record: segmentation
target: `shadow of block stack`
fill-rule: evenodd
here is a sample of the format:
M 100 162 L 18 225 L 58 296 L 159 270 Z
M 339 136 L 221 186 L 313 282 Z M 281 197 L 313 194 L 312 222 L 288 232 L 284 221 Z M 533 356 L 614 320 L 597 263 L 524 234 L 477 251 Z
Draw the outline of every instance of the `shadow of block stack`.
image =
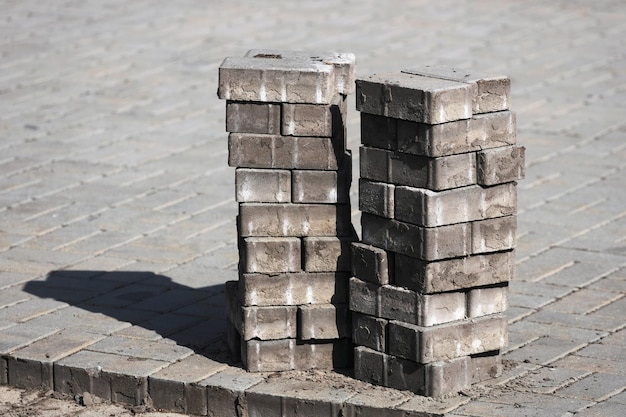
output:
M 238 222 L 239 280 L 227 283 L 229 344 L 235 356 L 240 356 L 245 368 L 251 371 L 276 371 L 350 367 L 352 359 L 349 316 L 347 306 L 347 289 L 351 266 L 350 247 L 356 236 L 350 219 L 349 191 L 351 183 L 351 154 L 347 151 L 345 134 L 346 95 L 354 89 L 354 55 L 347 54 L 268 50 L 251 50 L 245 56 L 224 59 L 219 71 L 219 97 L 226 100 L 226 129 L 229 133 L 229 165 L 236 168 L 236 198 L 239 204 Z
M 499 375 L 502 368 L 500 351 L 508 343 L 507 321 L 501 313 L 507 308 L 508 282 L 513 278 L 517 199 L 515 181 L 523 177 L 524 147 L 516 146 L 515 117 L 508 109 L 510 81 L 507 77 L 491 77 L 442 68 L 427 67 L 398 73 L 378 74 L 357 80 L 357 108 L 361 113 L 359 204 L 362 213 L 362 242 L 353 244 L 353 275 L 349 287 L 355 349 L 355 376 L 364 381 L 429 396 L 439 396 L 466 388 L 472 383 Z

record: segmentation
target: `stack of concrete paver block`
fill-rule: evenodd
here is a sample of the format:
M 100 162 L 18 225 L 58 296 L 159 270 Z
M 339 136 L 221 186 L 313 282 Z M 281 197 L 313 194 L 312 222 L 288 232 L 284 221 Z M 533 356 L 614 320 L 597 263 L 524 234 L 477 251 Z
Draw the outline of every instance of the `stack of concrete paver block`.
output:
M 473 74 L 452 69 L 426 67 L 396 73 L 378 74 L 357 80 L 357 108 L 361 113 L 359 204 L 362 213 L 362 242 L 353 243 L 353 277 L 350 282 L 350 308 L 352 312 L 356 378 L 376 384 L 411 391 L 422 395 L 436 396 L 459 391 L 475 382 L 498 375 L 502 368 L 500 350 L 508 343 L 507 322 L 502 313 L 507 307 L 509 281 L 513 278 L 516 219 L 516 181 L 524 176 L 524 148 L 516 145 L 515 116 L 508 110 L 510 81 L 507 77 Z
M 347 290 L 351 267 L 350 246 L 356 237 L 350 218 L 349 190 L 351 183 L 351 155 L 347 149 L 345 135 L 346 95 L 354 89 L 355 60 L 352 54 L 323 53 L 317 54 L 295 51 L 251 50 L 245 56 L 225 59 L 219 69 L 219 97 L 226 100 L 226 129 L 229 133 L 229 165 L 236 168 L 236 198 L 239 204 L 238 225 L 240 263 L 239 280 L 226 283 L 226 295 L 229 306 L 229 345 L 236 356 L 240 353 L 244 367 L 250 371 L 275 371 L 350 367 L 352 360 L 351 332 L 347 302 Z

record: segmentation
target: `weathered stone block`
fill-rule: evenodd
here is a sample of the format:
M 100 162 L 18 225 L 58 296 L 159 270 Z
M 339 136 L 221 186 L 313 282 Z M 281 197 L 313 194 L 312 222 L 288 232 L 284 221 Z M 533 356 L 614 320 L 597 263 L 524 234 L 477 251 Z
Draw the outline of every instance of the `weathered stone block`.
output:
M 280 134 L 281 128 L 281 108 L 280 104 L 273 104 L 241 102 L 234 102 L 228 101 L 226 107 L 226 131 L 230 132 L 239 133 L 274 134 Z
M 282 59 L 286 59 L 299 61 L 320 62 L 334 67 L 334 71 L 335 87 L 340 94 L 347 95 L 354 91 L 354 87 L 356 67 L 356 59 L 354 54 L 350 53 L 325 52 L 313 51 L 300 51 L 269 49 L 251 49 L 244 55 L 247 57 L 276 57 L 280 56 Z
M 395 284 L 423 293 L 435 293 L 496 284 L 513 280 L 514 274 L 515 257 L 513 251 L 507 251 L 456 258 L 430 262 L 399 254 L 395 254 Z
M 360 126 L 361 130 L 361 143 L 366 146 L 371 147 L 390 150 L 396 150 L 397 146 L 397 140 L 399 132 L 397 126 L 399 120 L 383 116 L 364 113 L 360 113 L 360 118 L 361 122 Z
M 351 223 L 349 205 L 339 204 L 335 205 L 325 204 L 279 204 L 245 203 L 239 205 L 239 235 L 244 237 L 253 236 L 289 236 L 293 237 L 306 236 L 352 236 L 354 232 Z
M 493 315 L 458 321 L 431 326 L 418 326 L 413 324 L 391 320 L 388 325 L 389 345 L 389 353 L 395 355 L 421 363 L 428 363 L 445 360 L 501 349 L 506 346 L 508 336 L 507 319 L 500 315 Z
M 411 74 L 427 76 L 447 80 L 466 83 L 470 85 L 472 96 L 472 110 L 474 114 L 483 113 L 494 112 L 508 109 L 510 100 L 510 78 L 502 75 L 488 74 L 456 68 L 435 66 L 425 66 L 401 71 Z
M 286 170 L 268 169 L 259 169 L 237 168 L 235 172 L 236 196 L 236 201 L 241 203 L 246 202 L 273 202 L 278 203 L 291 202 L 291 172 Z
M 341 203 L 348 203 L 352 176 L 351 156 L 347 154 L 340 170 L 336 171 L 308 170 L 296 170 L 292 171 L 292 201 L 296 203 L 325 203 L 330 204 Z
M 304 270 L 311 272 L 351 271 L 351 244 L 356 237 L 351 236 L 349 237 L 308 237 L 303 239 L 304 247 Z
M 386 336 L 388 320 L 356 312 L 352 312 L 352 339 L 355 345 L 368 347 L 369 348 L 381 352 L 385 352 L 387 348 L 387 336 Z
M 231 133 L 228 140 L 229 156 L 228 166 L 254 168 L 334 170 L 339 168 L 345 154 L 345 139 L 341 136 L 335 136 L 331 138 L 303 137 L 288 137 L 277 135 L 249 134 Z
M 293 237 L 249 237 L 243 239 L 240 264 L 243 273 L 251 273 L 255 272 L 264 273 L 297 272 L 302 270 L 301 261 L 302 257 L 301 252 L 301 239 Z
M 515 181 L 523 179 L 525 174 L 525 148 L 522 146 L 510 146 L 504 147 L 489 149 L 478 152 L 477 159 L 477 182 L 482 185 L 492 185 Z
M 491 287 L 484 287 L 471 289 L 467 295 L 467 303 L 468 317 L 474 318 L 499 313 L 503 313 L 508 307 L 508 282 L 502 285 Z
M 394 205 L 395 185 L 383 182 L 374 182 L 360 177 L 359 184 L 359 209 L 364 212 L 387 218 L 394 218 Z
M 337 92 L 334 66 L 321 62 L 290 59 L 283 59 L 279 56 L 231 57 L 225 59 L 220 66 L 219 73 L 218 97 L 221 99 L 243 101 L 329 104 Z
M 307 305 L 298 307 L 298 338 L 302 340 L 325 340 L 344 338 L 349 338 L 351 335 L 350 319 L 347 304 L 320 304 L 318 305 Z
M 471 222 L 471 254 L 485 253 L 509 250 L 515 248 L 516 238 L 516 215 L 502 217 Z
M 385 74 L 375 74 L 356 81 L 357 110 L 366 113 L 431 124 L 443 123 L 455 120 L 471 118 L 472 114 L 472 96 L 471 86 L 467 84 L 404 73 L 389 73 Z
M 343 273 L 289 273 L 276 275 L 254 274 L 242 274 L 239 281 L 239 295 L 243 306 L 286 306 L 310 304 L 339 304 L 347 302 L 347 295 L 349 274 Z
M 435 260 L 465 256 L 469 254 L 471 241 L 470 224 L 464 223 L 433 228 L 426 228 L 395 220 L 390 220 L 364 213 L 361 217 L 363 242 L 380 248 L 424 260 Z
M 362 280 L 381 285 L 390 283 L 394 269 L 393 256 L 384 250 L 376 247 L 359 242 L 352 242 L 352 249 L 351 257 L 352 265 L 352 274 L 356 277 Z

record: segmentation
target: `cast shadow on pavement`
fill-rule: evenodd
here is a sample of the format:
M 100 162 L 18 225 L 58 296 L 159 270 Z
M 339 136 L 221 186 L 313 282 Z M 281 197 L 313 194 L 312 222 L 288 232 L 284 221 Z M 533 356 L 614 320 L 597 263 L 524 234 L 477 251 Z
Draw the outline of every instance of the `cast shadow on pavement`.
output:
M 192 288 L 176 283 L 169 277 L 148 272 L 114 271 L 81 271 L 60 270 L 50 272 L 45 280 L 28 282 L 23 290 L 41 298 L 48 298 L 64 302 L 76 308 L 76 319 L 63 325 L 67 329 L 81 331 L 92 326 L 99 329 L 111 328 L 113 333 L 120 332 L 126 337 L 147 340 L 166 338 L 197 353 L 219 362 L 233 364 L 226 342 L 226 316 L 223 284 L 199 288 Z M 82 310 L 97 314 L 81 314 Z

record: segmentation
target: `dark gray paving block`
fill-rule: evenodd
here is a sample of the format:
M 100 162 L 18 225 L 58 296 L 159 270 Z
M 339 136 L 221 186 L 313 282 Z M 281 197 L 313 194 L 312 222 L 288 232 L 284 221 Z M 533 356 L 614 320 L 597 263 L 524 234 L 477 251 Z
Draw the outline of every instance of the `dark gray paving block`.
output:
M 599 401 L 623 391 L 626 387 L 626 379 L 621 375 L 598 373 L 594 373 L 561 389 L 557 390 L 555 394 L 562 397 Z
M 85 302 L 86 306 L 119 307 L 117 308 L 127 307 L 131 307 L 135 304 L 144 300 L 150 298 L 167 291 L 167 288 L 149 283 L 138 283 L 128 285 L 108 293 L 90 299 Z
M 48 390 L 53 389 L 53 363 L 58 360 L 74 353 L 103 338 L 104 336 L 88 333 L 69 331 L 61 331 L 31 344 L 10 354 L 8 358 L 8 367 L 9 383 L 13 386 L 28 389 L 39 389 Z
M 521 408 L 525 407 L 534 408 L 539 408 L 549 415 L 567 415 L 566 412 L 574 413 L 594 403 L 583 399 L 565 398 L 561 398 L 553 395 L 532 393 L 523 393 L 511 390 L 501 392 L 493 393 L 490 395 L 489 402 L 500 404 L 506 404 Z
M 55 391 L 74 396 L 88 392 L 103 399 L 130 405 L 140 405 L 146 402 L 148 394 L 148 376 L 167 366 L 167 362 L 92 351 L 82 351 L 54 363 L 54 383 Z
M 337 415 L 340 411 L 342 403 L 355 394 L 349 389 L 333 384 L 322 385 L 312 380 L 284 378 L 279 377 L 268 379 L 263 383 L 255 385 L 247 389 L 245 395 L 248 405 L 248 410 L 250 417 L 259 417 L 271 415 L 290 414 L 295 415 L 296 413 L 306 415 L 325 416 L 329 417 Z
M 239 417 L 238 404 L 246 403 L 243 394 L 247 389 L 262 382 L 264 379 L 262 375 L 257 373 L 249 373 L 239 368 L 233 367 L 229 367 L 199 382 L 196 387 L 204 387 L 203 396 L 197 395 L 194 408 L 189 404 L 189 412 L 195 412 L 198 414 L 205 414 L 207 409 L 215 416 L 232 417 Z
M 226 365 L 218 363 L 200 355 L 191 355 L 151 375 L 148 380 L 149 386 L 149 393 L 153 403 L 153 407 L 160 410 L 184 413 L 188 411 L 189 407 L 186 394 L 189 384 L 197 382 L 225 368 Z

